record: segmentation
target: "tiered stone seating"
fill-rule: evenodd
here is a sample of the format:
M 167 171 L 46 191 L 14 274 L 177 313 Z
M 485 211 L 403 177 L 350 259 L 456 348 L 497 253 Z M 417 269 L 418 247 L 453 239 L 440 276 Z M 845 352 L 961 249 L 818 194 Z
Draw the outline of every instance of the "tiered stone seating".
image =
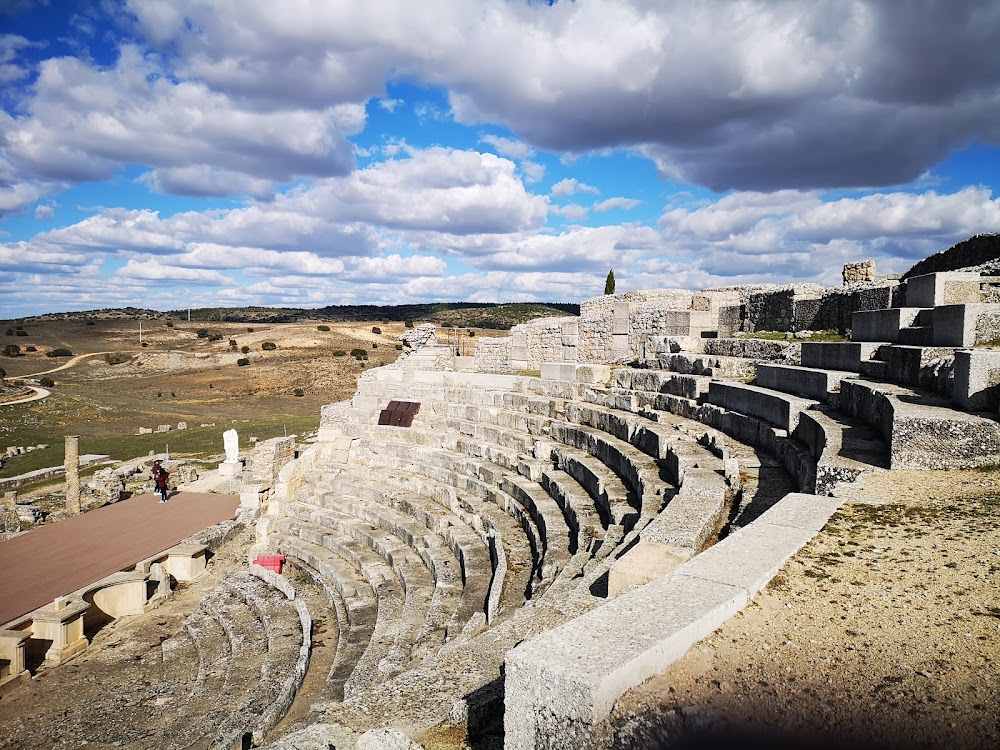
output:
M 169 703 L 171 715 L 176 716 L 169 737 L 187 738 L 186 745 L 209 739 L 211 746 L 231 746 L 246 734 L 260 739 L 277 721 L 290 703 L 304 675 L 308 661 L 311 622 L 308 614 L 278 591 L 245 570 L 226 577 L 202 602 L 200 608 L 185 619 L 182 632 L 162 642 L 162 683 L 166 692 L 160 697 Z M 196 675 L 186 674 L 192 663 L 197 665 Z

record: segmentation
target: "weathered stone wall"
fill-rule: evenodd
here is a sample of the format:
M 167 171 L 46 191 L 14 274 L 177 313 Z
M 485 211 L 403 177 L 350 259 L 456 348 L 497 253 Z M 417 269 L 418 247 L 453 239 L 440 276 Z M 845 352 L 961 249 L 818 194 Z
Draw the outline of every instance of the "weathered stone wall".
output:
M 791 331 L 807 329 L 816 315 L 822 298 L 823 290 L 821 286 L 811 284 L 790 286 L 751 294 L 746 305 L 744 331 Z
M 583 303 L 579 320 L 579 361 L 589 363 L 604 363 L 629 360 L 639 356 L 644 338 L 653 335 L 688 335 L 692 314 L 697 322 L 712 321 L 713 296 L 705 294 L 694 294 L 685 290 L 665 289 L 636 291 L 615 295 L 605 295 Z
M 510 332 L 510 369 L 514 371 L 525 370 L 538 370 L 543 362 L 562 361 L 578 361 L 578 319 L 574 316 L 538 319 L 514 326 Z
M 507 373 L 512 372 L 510 364 L 511 360 L 511 352 L 510 348 L 511 342 L 509 338 L 477 337 L 474 356 L 475 368 L 477 372 L 494 372 Z

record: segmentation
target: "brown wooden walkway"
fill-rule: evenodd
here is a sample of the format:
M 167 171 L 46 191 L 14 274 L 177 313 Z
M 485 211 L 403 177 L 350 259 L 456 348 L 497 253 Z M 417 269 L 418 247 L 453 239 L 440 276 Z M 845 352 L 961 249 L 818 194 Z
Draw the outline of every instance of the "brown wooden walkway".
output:
M 225 520 L 234 518 L 239 502 L 238 496 L 207 493 L 179 492 L 162 505 L 157 502 L 158 496 L 150 494 L 141 495 L 52 524 L 42 526 L 18 537 L 0 542 L 0 626 L 31 612 L 61 596 L 67 595 L 116 572 L 130 569 L 137 563 L 177 544 L 193 534 Z

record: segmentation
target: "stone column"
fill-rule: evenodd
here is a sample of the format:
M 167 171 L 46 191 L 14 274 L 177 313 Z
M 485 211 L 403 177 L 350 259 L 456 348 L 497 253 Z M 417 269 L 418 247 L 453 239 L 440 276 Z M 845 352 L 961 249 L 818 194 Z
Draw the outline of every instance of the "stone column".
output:
M 77 513 L 81 512 L 79 465 L 79 436 L 65 436 L 65 450 L 66 494 L 66 507 L 68 511 Z

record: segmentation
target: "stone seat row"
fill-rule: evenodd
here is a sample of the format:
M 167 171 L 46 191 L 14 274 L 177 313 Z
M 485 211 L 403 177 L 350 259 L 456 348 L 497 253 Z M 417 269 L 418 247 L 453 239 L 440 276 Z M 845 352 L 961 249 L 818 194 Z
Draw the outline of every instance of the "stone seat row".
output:
M 170 699 L 170 711 L 176 718 L 171 736 L 187 737 L 189 742 L 209 740 L 212 746 L 230 746 L 246 735 L 260 737 L 277 722 L 293 698 L 305 674 L 311 643 L 311 618 L 302 606 L 290 601 L 276 589 L 246 571 L 241 571 L 224 578 L 201 603 L 200 608 L 185 619 L 181 632 L 161 642 L 163 699 Z M 193 665 L 197 665 L 194 677 L 189 673 Z

